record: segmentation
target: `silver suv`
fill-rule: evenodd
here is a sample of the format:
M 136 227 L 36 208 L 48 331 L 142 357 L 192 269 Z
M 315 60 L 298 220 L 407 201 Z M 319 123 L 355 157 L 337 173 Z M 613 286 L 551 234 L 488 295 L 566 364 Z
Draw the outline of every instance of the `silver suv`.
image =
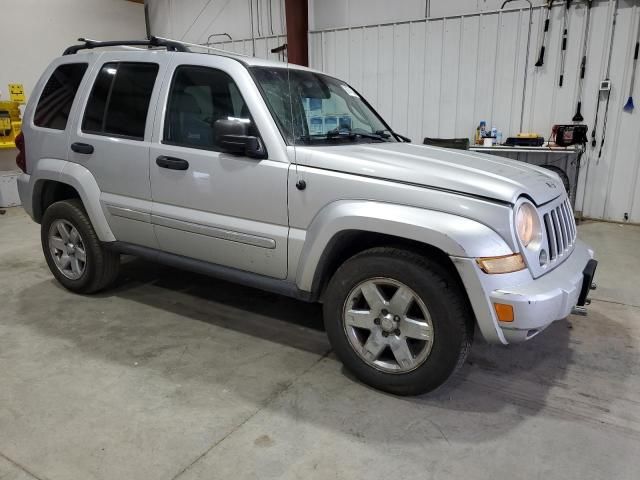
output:
M 117 278 L 120 254 L 130 254 L 304 300 L 323 303 L 325 327 L 335 352 L 353 374 L 371 386 L 397 394 L 418 394 L 439 387 L 466 359 L 476 327 L 488 342 L 507 344 L 525 341 L 586 303 L 596 265 L 592 251 L 577 238 L 575 220 L 562 183 L 555 173 L 522 163 L 474 153 L 417 145 L 393 131 L 357 91 L 342 81 L 310 69 L 243 56 L 191 53 L 183 43 L 154 38 L 135 42 L 82 42 L 51 63 L 38 83 L 25 112 L 17 162 L 24 172 L 18 180 L 23 207 L 41 227 L 42 249 L 52 273 L 68 290 L 86 294 L 106 288 Z M 156 49 L 93 49 L 118 44 L 152 46 Z

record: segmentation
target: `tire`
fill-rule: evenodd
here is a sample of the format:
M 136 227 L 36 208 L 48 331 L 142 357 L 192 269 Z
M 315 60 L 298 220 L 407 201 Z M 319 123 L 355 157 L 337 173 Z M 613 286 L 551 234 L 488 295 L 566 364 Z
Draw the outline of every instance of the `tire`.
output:
M 102 290 L 114 282 L 118 275 L 120 263 L 119 254 L 111 251 L 103 247 L 96 234 L 81 201 L 77 198 L 54 203 L 48 207 L 43 216 L 41 224 L 41 241 L 44 255 L 48 265 L 55 278 L 67 289 L 76 293 L 87 294 Z M 68 242 L 63 238 L 65 231 Z
M 323 310 L 325 327 L 333 349 L 348 370 L 364 383 L 380 390 L 399 395 L 415 395 L 432 391 L 444 383 L 464 362 L 472 343 L 475 320 L 465 293 L 454 275 L 441 265 L 415 253 L 395 248 L 384 247 L 370 249 L 354 256 L 337 269 L 326 290 Z M 369 300 L 375 291 L 381 293 L 383 309 L 379 313 Z M 402 290 L 402 295 L 393 296 Z

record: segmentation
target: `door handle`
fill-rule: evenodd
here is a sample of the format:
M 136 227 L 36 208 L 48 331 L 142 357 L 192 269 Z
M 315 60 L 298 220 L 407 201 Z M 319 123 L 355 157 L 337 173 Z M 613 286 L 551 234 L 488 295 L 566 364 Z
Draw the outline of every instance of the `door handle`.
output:
M 156 158 L 156 163 L 159 167 L 176 170 L 186 170 L 189 168 L 189 164 L 186 160 L 178 158 L 161 155 Z
M 77 143 L 72 143 L 70 147 L 72 151 L 83 154 L 91 154 L 94 152 L 94 148 L 92 145 L 84 143 L 80 143 L 76 142 Z

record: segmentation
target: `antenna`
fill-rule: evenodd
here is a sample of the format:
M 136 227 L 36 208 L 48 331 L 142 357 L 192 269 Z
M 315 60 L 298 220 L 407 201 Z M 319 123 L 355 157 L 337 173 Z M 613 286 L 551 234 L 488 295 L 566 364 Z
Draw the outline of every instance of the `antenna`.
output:
M 287 57 L 287 82 L 289 94 L 290 111 L 291 125 L 292 129 L 293 149 L 294 162 L 296 179 L 296 188 L 299 190 L 304 190 L 306 187 L 306 182 L 299 178 L 297 159 L 296 142 L 295 124 L 294 119 L 293 100 L 291 87 L 290 72 L 288 54 Z

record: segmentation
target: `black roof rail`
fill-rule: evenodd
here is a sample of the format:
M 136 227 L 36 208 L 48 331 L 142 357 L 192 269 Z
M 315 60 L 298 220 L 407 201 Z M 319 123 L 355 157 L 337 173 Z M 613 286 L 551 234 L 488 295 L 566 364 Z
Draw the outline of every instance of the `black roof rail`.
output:
M 179 42 L 153 36 L 146 40 L 127 40 L 101 41 L 79 38 L 78 41 L 84 43 L 77 45 L 72 45 L 65 49 L 62 55 L 69 55 L 74 54 L 83 49 L 90 49 L 103 47 L 120 46 L 136 46 L 159 47 L 164 47 L 169 51 L 186 52 L 190 52 L 190 49 L 185 45 Z

